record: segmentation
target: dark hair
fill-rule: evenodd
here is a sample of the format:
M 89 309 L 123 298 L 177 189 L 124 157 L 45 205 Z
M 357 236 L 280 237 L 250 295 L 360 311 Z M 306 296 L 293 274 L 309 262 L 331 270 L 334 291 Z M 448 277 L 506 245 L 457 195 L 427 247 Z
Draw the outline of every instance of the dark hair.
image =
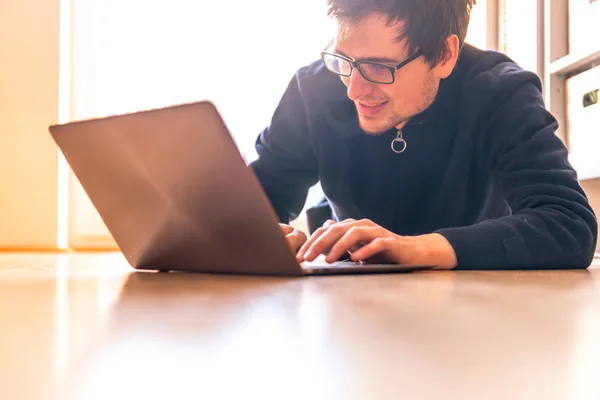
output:
M 399 21 L 403 21 L 403 29 L 399 30 L 398 41 L 406 39 L 410 55 L 420 48 L 423 52 L 424 58 L 433 66 L 439 63 L 447 52 L 446 38 L 453 33 L 459 38 L 461 47 L 464 42 L 469 24 L 471 8 L 476 4 L 476 0 L 328 0 L 328 15 L 340 20 L 356 21 L 364 18 L 371 13 L 380 13 L 387 16 L 389 25 Z

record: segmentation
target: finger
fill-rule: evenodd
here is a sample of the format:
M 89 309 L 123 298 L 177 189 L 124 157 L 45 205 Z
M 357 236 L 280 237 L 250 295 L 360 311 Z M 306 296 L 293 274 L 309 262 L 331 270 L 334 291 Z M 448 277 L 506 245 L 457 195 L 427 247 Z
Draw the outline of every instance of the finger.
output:
M 296 254 L 297 251 L 307 239 L 305 234 L 302 232 L 298 230 L 294 230 L 293 232 L 285 236 L 294 254 Z
M 287 235 L 293 232 L 294 228 L 289 225 L 284 224 L 280 223 L 279 224 L 279 225 L 284 235 Z
M 354 226 L 376 226 L 372 221 L 365 219 L 359 221 L 352 219 L 347 219 L 342 222 L 336 222 L 328 226 L 328 228 L 322 227 L 318 233 L 314 238 L 305 244 L 302 250 L 302 254 L 305 260 L 312 261 L 320 255 L 330 251 L 333 245 L 345 234 L 347 230 Z
M 327 257 L 328 262 L 332 262 L 340 258 L 346 249 L 344 249 L 331 255 L 332 247 L 351 229 L 358 227 L 360 222 L 353 220 L 348 222 L 338 223 L 331 226 L 316 240 L 312 244 L 305 254 L 305 258 L 310 261 L 322 254 L 329 253 Z
M 385 235 L 385 231 L 380 227 L 354 226 L 347 230 L 347 232 L 341 237 L 337 241 L 329 253 L 326 260 L 331 263 L 337 260 L 347 251 L 351 252 L 357 248 L 378 238 Z
M 297 254 L 299 259 L 303 259 L 307 251 L 311 246 L 327 229 L 326 227 L 320 227 L 314 232 L 299 250 Z
M 326 231 L 329 226 L 336 224 L 336 221 L 329 219 L 321 227 L 317 229 L 303 245 L 298 252 L 298 257 L 299 259 L 304 257 L 304 255 L 310 246 Z
M 304 257 L 306 261 L 312 261 L 320 255 L 325 253 L 328 250 L 341 238 L 350 227 L 342 224 L 336 224 L 324 229 L 325 229 L 322 234 L 307 247 Z
M 377 238 L 372 241 L 361 248 L 355 252 L 351 254 L 351 259 L 354 261 L 364 261 L 377 255 L 387 250 L 392 241 L 388 238 Z

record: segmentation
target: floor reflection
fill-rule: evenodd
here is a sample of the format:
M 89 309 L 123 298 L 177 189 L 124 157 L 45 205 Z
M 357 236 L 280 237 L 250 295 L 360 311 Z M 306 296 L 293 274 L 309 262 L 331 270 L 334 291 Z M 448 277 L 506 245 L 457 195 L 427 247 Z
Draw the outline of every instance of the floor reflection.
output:
M 326 399 L 391 398 L 475 398 L 498 399 L 525 397 L 551 399 L 600 398 L 600 385 L 596 385 L 594 371 L 600 369 L 600 270 L 516 272 L 452 272 L 300 278 L 281 278 L 145 272 L 134 272 L 118 256 L 32 257 L 26 264 L 29 274 L 0 263 L 0 319 L 3 323 L 0 353 L 4 362 L 0 364 L 4 393 L 19 393 L 18 398 L 50 398 L 54 380 L 62 385 L 60 400 L 122 398 L 296 398 Z M 30 384 L 31 375 L 38 377 L 34 386 Z
M 264 398 L 387 398 L 391 388 L 400 388 L 407 397 L 440 396 L 451 391 L 456 398 L 476 393 L 479 398 L 505 398 L 513 396 L 512 388 L 548 399 L 573 398 L 585 388 L 588 393 L 596 389 L 580 368 L 600 367 L 600 361 L 581 358 L 581 348 L 593 348 L 589 334 L 598 306 L 589 299 L 599 299 L 597 283 L 589 271 L 568 274 L 551 272 L 491 273 L 446 273 L 430 272 L 400 276 L 332 277 L 289 279 L 216 276 L 186 274 L 131 273 L 124 283 L 118 300 L 110 310 L 105 333 L 89 353 L 76 364 L 78 398 L 107 398 L 124 394 L 156 398 L 173 395 L 174 387 L 186 394 L 213 398 L 238 397 L 259 393 Z M 468 384 L 464 376 L 475 376 L 477 381 Z M 104 382 L 113 382 L 123 386 L 109 386 Z M 427 383 L 433 376 L 435 385 Z M 495 393 L 485 393 L 495 387 Z
M 106 329 L 101 338 L 90 347 L 88 353 L 71 366 L 77 382 L 70 398 L 87 399 L 131 395 L 155 398 L 173 397 L 173 390 L 182 390 L 176 397 L 194 392 L 194 398 L 241 398 L 251 391 L 267 398 L 330 398 L 334 390 L 340 390 L 342 374 L 336 380 L 336 359 L 323 347 L 315 346 L 315 342 L 330 336 L 314 331 L 319 322 L 321 330 L 327 328 L 326 314 L 314 308 L 324 304 L 317 295 L 307 294 L 303 279 L 214 276 L 180 273 L 133 272 L 129 275 L 122 287 L 119 299 L 110 310 Z M 307 380 L 313 384 L 297 386 L 299 382 Z M 320 316 L 305 313 L 319 311 Z M 288 389 L 295 386 L 293 394 Z

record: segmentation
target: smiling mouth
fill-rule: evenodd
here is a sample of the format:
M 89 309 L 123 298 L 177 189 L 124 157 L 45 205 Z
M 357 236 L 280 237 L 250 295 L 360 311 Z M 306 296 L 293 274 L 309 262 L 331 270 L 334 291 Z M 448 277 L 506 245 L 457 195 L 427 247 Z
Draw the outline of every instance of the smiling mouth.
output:
M 384 102 L 367 104 L 358 102 L 357 105 L 358 112 L 363 115 L 368 116 L 374 116 L 378 114 L 384 109 L 388 102 L 386 101 Z
M 374 108 L 382 105 L 386 103 L 387 102 L 381 102 L 379 103 L 368 104 L 364 103 L 360 103 L 362 106 Z

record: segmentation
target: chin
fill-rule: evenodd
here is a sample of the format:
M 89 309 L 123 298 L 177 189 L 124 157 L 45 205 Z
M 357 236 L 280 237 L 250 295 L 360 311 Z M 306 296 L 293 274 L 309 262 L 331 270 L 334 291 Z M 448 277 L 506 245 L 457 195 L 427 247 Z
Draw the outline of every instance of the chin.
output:
M 359 121 L 361 129 L 368 135 L 375 136 L 381 135 L 393 128 L 395 124 L 389 125 L 391 124 L 387 123 L 366 117 L 360 116 Z

